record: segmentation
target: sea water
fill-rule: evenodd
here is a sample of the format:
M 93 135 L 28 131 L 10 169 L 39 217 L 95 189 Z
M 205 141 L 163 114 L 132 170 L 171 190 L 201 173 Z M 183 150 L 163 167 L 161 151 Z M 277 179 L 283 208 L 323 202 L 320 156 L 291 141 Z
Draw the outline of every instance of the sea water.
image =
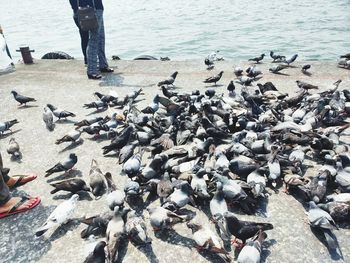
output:
M 273 50 L 288 56 L 297 52 L 302 60 L 335 60 L 340 54 L 350 52 L 350 0 L 257 0 L 253 1 L 233 0 L 118 0 L 104 0 L 104 19 L 106 35 L 106 53 L 109 58 L 113 55 L 117 55 L 124 59 L 132 59 L 139 55 L 167 56 L 176 60 L 200 59 L 215 50 L 220 50 L 220 54 L 225 58 L 247 59 Z M 40 58 L 43 54 L 53 51 L 63 51 L 75 57 L 82 57 L 78 32 L 72 18 L 72 11 L 68 0 L 0 0 L 0 21 L 10 50 L 16 60 L 21 56 L 14 51 L 23 44 L 35 50 L 34 57 Z

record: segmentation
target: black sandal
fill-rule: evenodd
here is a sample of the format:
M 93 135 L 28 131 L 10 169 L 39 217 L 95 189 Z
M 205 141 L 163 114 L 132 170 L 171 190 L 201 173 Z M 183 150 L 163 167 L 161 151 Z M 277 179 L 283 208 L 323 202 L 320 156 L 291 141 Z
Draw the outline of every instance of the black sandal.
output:
M 91 74 L 93 75 L 88 74 L 87 73 L 88 79 L 98 80 L 102 78 L 103 77 L 99 74 Z

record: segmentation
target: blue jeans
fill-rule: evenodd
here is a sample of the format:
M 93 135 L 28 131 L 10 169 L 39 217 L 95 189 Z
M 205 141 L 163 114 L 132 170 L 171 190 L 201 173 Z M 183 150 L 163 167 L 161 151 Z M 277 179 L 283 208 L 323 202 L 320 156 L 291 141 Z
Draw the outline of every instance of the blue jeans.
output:
M 103 10 L 96 10 L 96 15 L 98 22 L 99 26 L 97 30 L 93 31 L 89 31 L 89 39 L 87 53 L 87 61 L 88 65 L 87 70 L 87 74 L 92 75 L 99 74 L 99 69 L 108 67 L 107 60 L 105 54 L 105 35 L 103 17 Z

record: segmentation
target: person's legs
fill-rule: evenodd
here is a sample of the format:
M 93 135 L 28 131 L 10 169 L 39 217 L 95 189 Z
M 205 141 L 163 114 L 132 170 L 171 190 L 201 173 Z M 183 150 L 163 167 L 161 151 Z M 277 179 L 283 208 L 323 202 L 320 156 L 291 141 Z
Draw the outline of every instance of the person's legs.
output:
M 96 10 L 96 14 L 99 22 L 98 39 L 99 40 L 98 45 L 98 52 L 99 64 L 99 68 L 102 69 L 107 68 L 108 66 L 107 60 L 105 54 L 105 34 L 104 25 L 103 14 L 103 10 Z
M 2 173 L 0 168 L 0 207 L 7 203 L 11 198 L 11 195 L 9 191 L 9 187 L 6 184 Z
M 81 47 L 84 58 L 84 63 L 87 64 L 87 49 L 89 38 L 89 33 L 90 32 L 81 30 L 78 20 L 77 14 L 74 14 L 73 17 L 75 23 L 79 30 L 79 32 L 81 40 Z
M 98 63 L 97 59 L 98 55 L 98 30 L 94 31 L 89 31 L 89 40 L 87 52 L 88 67 L 87 72 L 88 75 L 95 75 L 99 74 L 97 65 Z

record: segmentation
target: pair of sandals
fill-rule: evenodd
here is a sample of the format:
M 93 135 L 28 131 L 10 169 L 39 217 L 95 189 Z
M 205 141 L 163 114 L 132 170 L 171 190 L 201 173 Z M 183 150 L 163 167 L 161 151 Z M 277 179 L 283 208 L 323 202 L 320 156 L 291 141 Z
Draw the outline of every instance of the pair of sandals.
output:
M 102 75 L 100 74 L 87 74 L 87 75 L 89 79 L 98 80 L 102 78 Z M 107 67 L 100 69 L 100 72 L 103 73 L 110 73 L 114 72 L 114 69 Z
M 41 201 L 40 197 L 36 197 L 22 196 L 18 202 L 11 207 L 8 211 L 0 213 L 0 219 L 9 216 L 27 211 L 36 207 Z M 15 183 L 11 186 L 9 187 L 12 189 L 17 187 L 22 186 L 34 180 L 38 177 L 34 176 L 31 179 L 24 181 L 25 177 L 27 177 L 28 176 L 20 175 L 22 176 L 18 176 L 18 178 Z M 24 204 L 26 203 L 30 200 L 31 200 L 30 205 L 23 208 L 19 208 Z

